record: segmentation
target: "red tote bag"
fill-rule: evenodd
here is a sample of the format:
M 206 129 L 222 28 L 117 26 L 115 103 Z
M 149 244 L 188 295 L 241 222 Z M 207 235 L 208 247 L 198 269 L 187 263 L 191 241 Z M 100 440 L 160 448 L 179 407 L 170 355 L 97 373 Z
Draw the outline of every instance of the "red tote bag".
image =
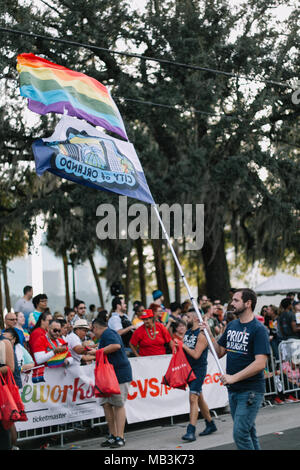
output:
M 163 376 L 162 383 L 172 388 L 176 388 L 184 390 L 186 389 L 188 382 L 197 379 L 187 359 L 182 347 L 182 343 L 178 343 L 176 353 L 174 347 L 173 349 L 172 358 L 171 358 L 169 366 L 165 375 Z
M 121 393 L 119 383 L 117 379 L 113 365 L 109 363 L 108 359 L 106 354 L 104 354 L 102 349 L 98 349 L 96 352 L 96 360 L 94 373 L 95 375 L 95 397 L 107 397 L 113 395 L 117 395 Z
M 1 422 L 4 429 L 7 430 L 11 427 L 14 422 L 20 420 L 20 414 L 18 408 L 6 382 L 4 379 L 2 374 L 0 372 L 0 412 Z
M 17 420 L 19 421 L 29 421 L 25 412 L 25 408 L 20 395 L 18 386 L 16 384 L 12 371 L 8 367 L 7 375 L 6 373 L 5 379 L 6 383 L 17 406 L 20 415 L 20 419 Z

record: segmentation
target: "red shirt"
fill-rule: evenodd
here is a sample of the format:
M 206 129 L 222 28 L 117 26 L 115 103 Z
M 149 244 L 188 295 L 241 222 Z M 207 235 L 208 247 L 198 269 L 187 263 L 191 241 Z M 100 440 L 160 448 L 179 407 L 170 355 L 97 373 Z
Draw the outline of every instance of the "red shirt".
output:
M 54 349 L 59 346 L 65 345 L 67 344 L 63 339 L 59 338 L 56 340 L 50 340 L 46 334 L 47 332 L 44 329 L 45 333 L 45 334 L 39 334 L 35 340 L 34 340 L 32 349 L 33 357 L 34 359 L 34 353 L 40 352 L 44 352 L 46 353 Z M 67 357 L 71 357 L 70 351 L 68 351 Z
M 140 326 L 139 328 L 135 330 L 131 338 L 130 343 L 135 347 L 139 346 L 139 355 L 144 356 L 161 355 L 166 354 L 165 343 L 169 343 L 172 339 L 168 330 L 162 323 L 156 322 L 155 325 L 156 333 L 155 338 L 151 339 L 154 333 L 154 328 L 148 329 L 149 336 L 147 333 L 145 325 Z
M 32 357 L 34 357 L 34 353 L 38 351 L 36 348 L 36 343 L 39 339 L 41 336 L 45 336 L 47 332 L 46 330 L 40 327 L 39 327 L 35 329 L 30 333 L 29 342 L 29 346 Z

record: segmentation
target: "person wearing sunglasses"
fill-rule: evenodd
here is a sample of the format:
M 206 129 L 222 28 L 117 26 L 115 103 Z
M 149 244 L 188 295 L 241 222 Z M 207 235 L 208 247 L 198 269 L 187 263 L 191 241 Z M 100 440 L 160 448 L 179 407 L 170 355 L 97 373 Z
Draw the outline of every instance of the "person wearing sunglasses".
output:
M 74 305 L 74 309 L 75 315 L 72 321 L 73 326 L 75 322 L 79 320 L 86 320 L 86 306 L 84 301 L 77 299 L 76 298 Z
M 8 328 L 13 328 L 15 327 L 17 322 L 17 318 L 16 314 L 12 312 L 8 312 L 5 317 L 4 321 L 5 323 L 5 327 Z
M 61 324 L 56 320 L 51 320 L 49 323 L 49 327 L 46 335 L 41 335 L 38 339 L 35 346 L 34 359 L 37 366 L 43 364 L 49 367 L 55 367 L 68 366 L 73 363 L 73 359 L 69 350 L 66 342 L 60 337 L 61 333 Z

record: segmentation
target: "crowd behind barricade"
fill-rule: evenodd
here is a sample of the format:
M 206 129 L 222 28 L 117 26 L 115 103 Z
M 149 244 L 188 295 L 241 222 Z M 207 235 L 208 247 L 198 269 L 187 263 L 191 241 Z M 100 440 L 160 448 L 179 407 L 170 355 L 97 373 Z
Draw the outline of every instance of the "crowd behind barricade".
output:
M 1 339 L 7 339 L 12 344 L 14 355 L 14 375 L 18 388 L 22 387 L 20 372 L 26 373 L 32 370 L 32 380 L 36 383 L 40 381 L 46 367 L 68 367 L 74 364 L 82 365 L 94 363 L 103 332 L 101 328 L 108 329 L 105 338 L 112 329 L 113 345 L 120 344 L 121 351 L 127 358 L 171 354 L 176 343 L 188 336 L 195 320 L 191 314 L 196 312 L 189 298 L 182 303 L 172 302 L 169 309 L 165 307 L 163 294 L 159 289 L 152 292 L 153 301 L 148 305 L 144 305 L 138 300 L 133 303 L 133 311 L 128 315 L 126 302 L 120 294 L 113 298 L 110 313 L 102 307 L 90 305 L 88 310 L 84 301 L 76 299 L 73 308 L 65 307 L 63 312 L 50 312 L 48 305 L 48 296 L 44 293 L 33 296 L 32 286 L 25 286 L 22 298 L 17 301 L 14 310 L 6 314 Z M 265 305 L 256 317 L 267 329 L 273 356 L 278 362 L 280 343 L 288 339 L 300 339 L 300 293 L 297 299 L 294 293 L 290 293 L 281 301 L 279 306 Z M 230 301 L 236 289 L 231 289 L 227 303 L 223 306 L 219 299 L 209 299 L 205 294 L 197 297 L 197 304 L 203 320 L 207 323 L 214 338 L 220 338 L 228 324 L 236 317 Z M 299 362 L 285 364 L 287 377 L 298 380 L 300 386 L 299 371 Z M 274 403 L 281 404 L 285 401 L 299 401 L 293 392 L 288 396 L 283 396 L 274 385 Z M 14 425 L 11 431 L 12 446 L 16 448 L 16 433 Z M 116 447 L 122 445 L 123 436 Z M 125 359 L 121 354 L 120 359 L 124 364 Z M 108 437 L 107 446 L 112 446 Z M 106 406 L 110 414 L 109 405 Z M 110 416 L 106 416 L 109 422 Z M 108 343 L 104 346 L 109 347 Z

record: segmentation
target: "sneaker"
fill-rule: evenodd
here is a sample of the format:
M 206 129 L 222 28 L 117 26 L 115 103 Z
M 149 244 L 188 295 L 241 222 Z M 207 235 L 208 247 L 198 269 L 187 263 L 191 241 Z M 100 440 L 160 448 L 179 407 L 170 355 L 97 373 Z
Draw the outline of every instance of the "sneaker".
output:
M 101 443 L 101 447 L 109 447 L 114 443 L 116 438 L 111 433 L 106 440 Z
M 206 424 L 206 428 L 200 434 L 199 432 L 199 436 L 203 436 L 208 435 L 218 430 L 213 420 L 209 421 L 205 420 Z
M 275 397 L 274 402 L 275 404 L 280 405 L 284 404 L 284 400 L 283 402 L 279 397 Z
M 195 432 L 196 428 L 193 425 L 189 424 L 187 428 L 187 431 L 186 434 L 181 438 L 185 441 L 192 442 L 196 440 Z
M 299 400 L 294 397 L 292 395 L 288 396 L 285 400 L 285 402 L 290 403 L 295 402 L 299 402 Z
M 114 441 L 110 446 L 110 448 L 117 448 L 125 446 L 125 439 L 120 437 L 116 437 L 114 440 Z

